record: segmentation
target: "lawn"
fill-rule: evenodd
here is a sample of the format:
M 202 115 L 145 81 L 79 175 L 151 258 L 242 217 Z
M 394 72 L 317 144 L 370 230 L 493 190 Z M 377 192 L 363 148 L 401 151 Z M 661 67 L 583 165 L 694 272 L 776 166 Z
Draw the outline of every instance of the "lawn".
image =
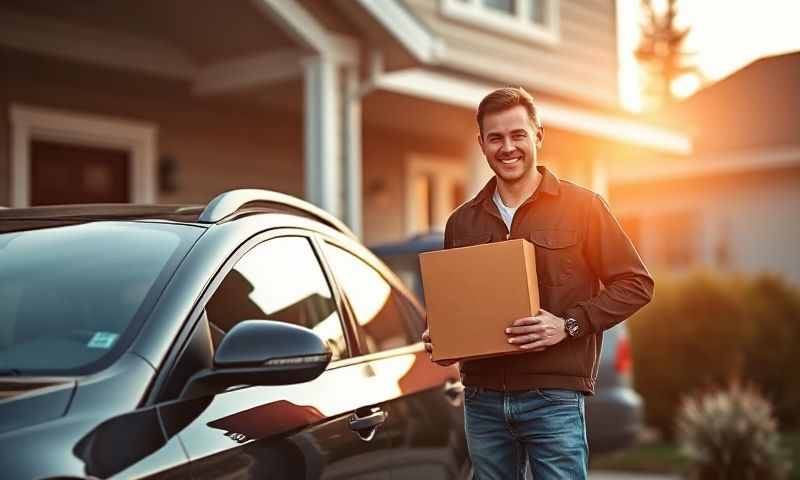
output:
M 687 463 L 679 454 L 676 445 L 669 443 L 655 443 L 633 447 L 622 451 L 609 454 L 592 456 L 590 464 L 591 469 L 613 470 L 635 472 L 680 474 L 685 471 Z M 787 432 L 782 435 L 783 444 L 791 456 L 793 468 L 789 477 L 792 480 L 800 480 L 800 432 Z

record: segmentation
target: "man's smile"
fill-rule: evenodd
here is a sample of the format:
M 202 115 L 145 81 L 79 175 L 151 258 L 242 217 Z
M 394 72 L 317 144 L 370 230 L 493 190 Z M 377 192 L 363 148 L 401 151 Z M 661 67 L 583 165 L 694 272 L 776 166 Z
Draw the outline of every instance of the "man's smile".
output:
M 504 159 L 500 159 L 500 162 L 506 165 L 514 164 L 515 163 L 519 161 L 521 161 L 522 157 L 521 156 L 517 156 L 515 157 Z

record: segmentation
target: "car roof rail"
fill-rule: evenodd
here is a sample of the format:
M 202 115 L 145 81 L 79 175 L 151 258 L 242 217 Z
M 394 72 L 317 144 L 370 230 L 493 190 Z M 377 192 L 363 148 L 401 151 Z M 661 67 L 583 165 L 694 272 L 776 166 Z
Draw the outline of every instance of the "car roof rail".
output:
M 257 208 L 266 204 L 271 204 L 286 207 L 312 217 L 354 238 L 356 237 L 349 228 L 339 219 L 322 209 L 307 202 L 292 196 L 272 191 L 257 189 L 237 189 L 220 194 L 210 201 L 197 220 L 201 223 L 218 223 L 251 207 Z

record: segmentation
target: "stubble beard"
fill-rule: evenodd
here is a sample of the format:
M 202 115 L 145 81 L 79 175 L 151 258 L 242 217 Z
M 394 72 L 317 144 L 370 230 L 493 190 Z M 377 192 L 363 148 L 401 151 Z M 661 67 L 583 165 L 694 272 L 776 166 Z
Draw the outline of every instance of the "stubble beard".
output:
M 523 163 L 520 173 L 503 171 L 503 165 L 501 160 L 497 159 L 491 162 L 492 169 L 499 180 L 508 185 L 514 185 L 526 179 L 534 168 L 535 159 L 524 157 L 519 161 Z

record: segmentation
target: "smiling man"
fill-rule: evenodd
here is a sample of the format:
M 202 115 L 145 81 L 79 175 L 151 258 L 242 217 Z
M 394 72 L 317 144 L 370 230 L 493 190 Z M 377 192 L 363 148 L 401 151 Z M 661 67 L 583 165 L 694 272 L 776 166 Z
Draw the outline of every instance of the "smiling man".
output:
M 509 342 L 521 349 L 519 354 L 463 361 L 460 369 L 465 388 L 465 428 L 476 479 L 523 479 L 526 462 L 530 463 L 535 480 L 587 478 L 588 449 L 585 430 L 584 395 L 593 394 L 603 331 L 624 320 L 652 299 L 653 281 L 633 246 L 599 195 L 559 178 L 543 166 L 537 166 L 537 152 L 542 146 L 544 131 L 531 96 L 522 88 L 502 88 L 487 95 L 480 103 L 477 114 L 480 148 L 495 175 L 474 198 L 450 214 L 445 231 L 445 248 L 467 246 L 490 239 L 494 242 L 525 237 L 536 244 L 536 264 L 542 309 L 536 316 L 511 320 L 505 331 Z M 422 338 L 429 353 L 432 348 L 427 330 Z M 486 292 L 488 302 L 493 292 Z

